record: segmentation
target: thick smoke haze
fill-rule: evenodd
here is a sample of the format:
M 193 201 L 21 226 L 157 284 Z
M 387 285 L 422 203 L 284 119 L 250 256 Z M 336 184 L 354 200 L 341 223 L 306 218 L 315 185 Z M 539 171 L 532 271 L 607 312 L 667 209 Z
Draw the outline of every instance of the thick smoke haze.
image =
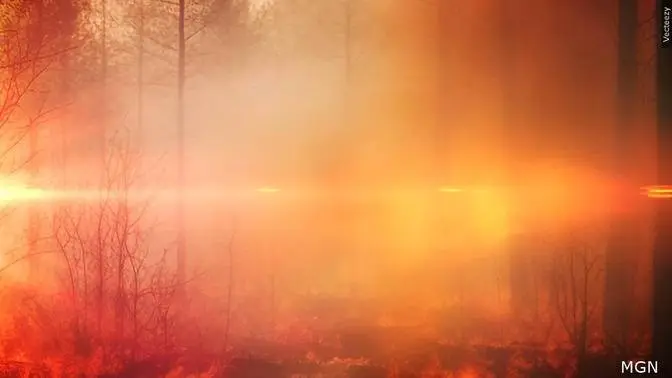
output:
M 505 30 L 499 20 L 503 9 L 488 0 L 443 4 L 443 24 L 437 25 L 437 5 L 430 2 L 403 6 L 383 1 L 361 1 L 352 6 L 349 22 L 343 5 L 336 2 L 307 2 L 303 13 L 292 12 L 283 2 L 260 4 L 229 30 L 208 20 L 203 30 L 197 16 L 188 28 L 187 71 L 185 110 L 189 263 L 191 270 L 220 258 L 236 223 L 237 247 L 254 268 L 259 254 L 280 254 L 285 265 L 305 265 L 312 276 L 305 280 L 335 281 L 347 280 L 339 270 L 354 258 L 362 267 L 360 280 L 390 284 L 371 272 L 426 275 L 424 270 L 436 261 L 460 254 L 466 261 L 481 255 L 498 259 L 510 234 L 559 231 L 591 222 L 597 229 L 614 204 L 609 200 L 611 182 L 605 170 L 612 156 L 615 113 L 615 7 L 578 3 L 520 5 L 512 14 L 511 28 Z M 104 89 L 89 83 L 74 91 L 77 100 L 69 115 L 80 130 L 73 136 L 68 170 L 76 176 L 97 158 L 82 160 L 95 145 L 92 134 L 101 123 L 108 124 L 108 136 L 127 134 L 144 161 L 143 185 L 155 190 L 175 187 L 177 133 L 174 125 L 177 110 L 174 82 L 172 31 L 148 37 L 141 124 L 137 125 L 137 85 L 134 81 L 134 25 L 109 27 L 110 79 Z M 173 248 L 167 242 L 175 232 L 172 198 L 158 196 L 146 218 L 158 220 L 151 249 Z M 649 145 L 652 125 L 645 117 L 633 136 L 632 162 L 643 182 L 652 175 L 651 155 L 643 146 Z M 441 186 L 471 189 L 470 193 L 441 193 Z M 503 54 L 514 55 L 509 73 L 502 71 Z M 98 106 L 95 99 L 112 94 L 116 98 Z M 504 46 L 503 34 L 513 35 L 513 46 Z M 262 187 L 277 187 L 278 193 L 257 192 Z M 235 41 L 245 27 L 258 28 Z M 502 90 L 508 81 L 514 83 L 512 91 Z M 110 7 L 120 15 L 132 11 Z M 332 254 L 336 265 L 321 255 Z
M 440 334 L 444 330 L 503 343 L 505 322 L 516 317 L 514 286 L 534 287 L 535 316 L 548 316 L 558 309 L 539 310 L 541 303 L 550 303 L 562 280 L 548 272 L 566 262 L 567 250 L 591 250 L 602 273 L 612 219 L 625 214 L 636 219 L 632 232 L 633 275 L 640 277 L 633 303 L 648 306 L 652 210 L 639 200 L 637 189 L 654 181 L 655 173 L 654 71 L 648 58 L 654 51 L 647 25 L 654 1 L 641 1 L 638 48 L 636 123 L 629 131 L 623 178 L 613 176 L 614 160 L 623 151 L 618 123 L 618 4 L 614 1 L 518 1 L 506 8 L 502 1 L 380 0 L 337 1 L 323 0 L 187 1 L 184 103 L 178 101 L 178 9 L 167 2 L 137 1 L 86 1 L 74 18 L 72 36 L 54 38 L 53 45 L 63 44 L 68 58 L 53 60 L 38 85 L 48 96 L 31 95 L 25 113 L 15 115 L 17 129 L 30 118 L 28 110 L 55 109 L 40 121 L 37 136 L 25 137 L 0 165 L 9 179 L 62 195 L 59 200 L 5 202 L 11 211 L 0 227 L 1 248 L 8 251 L 0 264 L 10 264 L 36 247 L 24 247 L 28 224 L 40 224 L 40 272 L 38 280 L 27 263 L 7 270 L 17 280 L 61 289 L 64 250 L 107 248 L 118 258 L 134 248 L 148 256 L 142 270 L 165 259 L 167 272 L 176 270 L 177 201 L 184 184 L 188 308 L 216 334 L 226 333 L 226 343 L 272 333 L 308 318 L 316 322 L 332 317 L 315 299 L 357 300 L 358 305 L 336 310 L 334 322 L 370 318 L 377 324 L 415 326 Z M 524 265 L 536 281 L 516 283 L 514 248 L 525 252 Z M 114 269 L 138 272 L 121 257 L 106 265 L 114 282 Z M 185 182 L 178 181 L 179 143 L 184 142 Z M 604 283 L 598 278 L 584 296 L 601 297 Z M 470 319 L 491 318 L 500 321 L 497 332 Z M 180 141 L 177 116 L 180 105 L 184 107 L 184 136 Z M 93 292 L 84 277 L 67 284 Z M 103 248 L 100 235 L 103 222 L 112 229 Z M 21 167 L 37 151 L 39 168 Z M 71 270 L 85 261 L 73 256 L 66 264 Z M 81 226 L 88 229 L 86 238 L 72 230 Z M 0 136 L 3 145 L 12 146 L 12 137 Z M 119 234 L 133 235 L 130 248 Z M 118 219 L 123 217 L 128 227 L 120 232 Z M 90 238 L 79 246 L 65 241 Z M 51 12 L 53 4 L 34 12 Z M 80 277 L 92 275 L 93 264 Z

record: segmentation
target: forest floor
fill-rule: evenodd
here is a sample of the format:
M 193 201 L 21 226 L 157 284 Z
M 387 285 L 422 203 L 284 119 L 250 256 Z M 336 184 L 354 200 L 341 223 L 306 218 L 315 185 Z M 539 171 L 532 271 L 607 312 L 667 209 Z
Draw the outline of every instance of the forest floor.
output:
M 53 378 L 57 377 L 140 378 L 168 377 L 173 378 L 380 378 L 513 378 L 520 377 L 545 378 L 564 377 L 607 378 L 621 375 L 621 359 L 600 349 L 590 349 L 582 362 L 582 375 L 577 374 L 577 357 L 574 350 L 566 343 L 551 343 L 550 331 L 539 337 L 528 337 L 526 341 L 508 342 L 517 338 L 503 335 L 521 333 L 505 323 L 477 316 L 478 311 L 470 311 L 466 321 L 448 313 L 443 319 L 452 319 L 447 325 L 398 325 L 382 324 L 371 319 L 348 320 L 330 310 L 329 319 L 311 313 L 292 326 L 278 332 L 271 337 L 237 335 L 233 330 L 227 337 L 227 352 L 216 353 L 213 347 L 198 347 L 182 348 L 176 352 L 155 355 L 119 365 L 114 374 L 80 374 L 66 373 L 70 361 L 31 361 L 27 358 L 0 361 L 0 378 Z M 540 333 L 533 328 L 548 329 L 552 327 L 529 324 L 519 327 L 530 334 Z M 102 368 L 108 363 L 98 363 Z
M 482 345 L 470 343 L 450 343 L 407 337 L 409 330 L 392 327 L 347 327 L 332 330 L 338 334 L 339 345 L 326 345 L 320 342 L 289 346 L 283 343 L 250 339 L 238 345 L 235 352 L 223 359 L 208 353 L 186 353 L 181 356 L 159 356 L 129 364 L 116 374 L 96 375 L 100 378 L 205 377 L 240 378 L 447 378 L 530 377 L 537 378 L 576 377 L 574 352 L 567 348 L 549 348 L 531 344 L 512 343 L 507 345 Z M 57 374 L 50 365 L 13 361 L 0 362 L 0 378 L 46 377 L 68 377 L 63 374 Z M 618 359 L 601 353 L 593 353 L 588 356 L 583 376 L 608 378 L 620 374 L 620 363 Z

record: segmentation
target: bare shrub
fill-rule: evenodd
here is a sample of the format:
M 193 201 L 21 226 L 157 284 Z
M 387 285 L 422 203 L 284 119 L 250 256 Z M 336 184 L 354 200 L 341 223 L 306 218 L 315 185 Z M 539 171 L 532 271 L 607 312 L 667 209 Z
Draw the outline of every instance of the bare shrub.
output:
M 117 370 L 123 366 L 151 355 L 163 354 L 173 349 L 174 320 L 171 311 L 177 286 L 174 275 L 166 261 L 166 250 L 154 254 L 147 246 L 146 237 L 152 229 L 142 221 L 149 201 L 133 191 L 136 157 L 125 142 L 127 138 L 117 136 L 109 148 L 102 188 L 95 194 L 80 192 L 81 196 L 60 204 L 52 218 L 53 234 L 53 252 L 60 258 L 54 259 L 55 273 L 53 290 L 44 289 L 32 299 L 32 306 L 22 306 L 22 312 L 16 316 L 16 326 L 24 327 L 19 333 L 25 340 L 14 348 L 35 352 L 39 350 L 67 361 L 74 361 L 73 371 L 92 370 L 98 373 Z M 27 345 L 25 341 L 32 333 L 45 345 Z M 45 344 L 55 344 L 59 347 L 46 348 Z
M 595 314 L 601 307 L 601 291 L 604 268 L 604 250 L 585 233 L 571 233 L 563 237 L 560 243 L 562 247 L 557 250 L 554 256 L 550 271 L 551 281 L 551 303 L 564 332 L 576 355 L 579 372 L 587 356 L 590 347 L 597 338 L 597 332 L 600 328 Z

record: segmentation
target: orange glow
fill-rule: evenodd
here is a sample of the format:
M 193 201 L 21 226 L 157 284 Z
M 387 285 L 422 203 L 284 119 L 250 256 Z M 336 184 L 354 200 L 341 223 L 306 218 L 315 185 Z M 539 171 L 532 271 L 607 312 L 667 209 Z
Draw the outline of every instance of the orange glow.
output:
M 257 189 L 257 192 L 264 193 L 276 193 L 280 191 L 280 189 L 275 187 L 262 187 Z
M 606 347 L 612 319 L 629 318 L 627 333 L 615 333 L 628 351 L 647 351 L 650 338 L 651 264 L 656 237 L 655 206 L 647 198 L 672 198 L 672 186 L 653 186 L 656 169 L 656 119 L 650 101 L 632 101 L 632 127 L 624 141 L 615 93 L 618 63 L 613 27 L 622 8 L 576 1 L 548 13 L 550 2 L 424 1 L 416 7 L 398 7 L 395 1 L 161 1 L 0 1 L 0 331 L 0 376 L 322 376 L 451 377 L 600 376 L 614 358 Z M 623 242 L 629 270 L 622 285 L 605 285 L 615 265 L 607 262 L 613 241 Z M 637 93 L 653 98 L 655 69 L 637 70 Z M 638 43 L 638 62 L 654 53 Z
M 655 186 L 647 186 L 642 188 L 643 194 L 650 198 L 654 198 L 663 199 L 672 198 L 672 186 L 668 185 L 659 185 Z
M 464 189 L 462 188 L 454 187 L 450 187 L 447 186 L 439 188 L 439 191 L 445 193 L 457 193 L 464 192 Z
M 14 184 L 8 185 L 0 184 L 0 203 L 6 203 L 20 201 L 24 201 L 39 200 L 44 199 L 49 196 L 45 191 L 41 189 L 31 188 L 25 186 Z

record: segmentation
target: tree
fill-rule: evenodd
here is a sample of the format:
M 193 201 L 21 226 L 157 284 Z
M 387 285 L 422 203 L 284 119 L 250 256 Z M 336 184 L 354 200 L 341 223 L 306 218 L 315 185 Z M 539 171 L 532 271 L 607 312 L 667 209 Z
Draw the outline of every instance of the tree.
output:
M 629 164 L 632 148 L 631 144 L 636 100 L 637 62 L 637 48 L 636 44 L 638 23 L 638 2 L 633 0 L 620 0 L 618 24 L 617 99 L 618 111 L 616 141 L 612 164 L 612 171 L 614 175 L 623 186 L 623 195 L 632 198 L 631 171 Z M 605 302 L 603 320 L 605 335 L 613 346 L 625 349 L 629 343 L 628 333 L 631 329 L 631 313 L 628 305 L 632 299 L 633 278 L 631 272 L 632 260 L 633 216 L 614 213 L 611 226 L 606 264 Z
M 343 0 L 343 54 L 344 58 L 343 83 L 343 116 L 342 125 L 346 135 L 352 133 L 352 128 L 357 126 L 354 122 L 353 107 L 353 96 L 352 85 L 353 77 L 352 73 L 353 69 L 353 0 Z M 337 164 L 341 166 L 335 170 L 337 171 L 334 183 L 330 186 L 336 190 L 336 197 L 334 201 L 336 211 L 340 219 L 348 219 L 348 213 L 352 204 L 342 202 L 343 194 L 348 192 L 348 188 L 344 188 L 343 183 L 348 181 L 344 176 L 342 170 L 345 166 L 344 161 L 344 157 L 348 155 L 347 150 L 347 141 L 340 140 L 336 147 L 336 158 Z M 362 251 L 352 244 L 350 247 L 353 251 L 352 267 L 347 268 L 348 280 L 350 295 L 354 296 L 360 292 L 357 284 L 358 274 L 361 270 L 359 253 Z M 344 250 L 349 247 L 338 241 L 337 245 L 340 249 Z M 340 236 L 343 240 L 348 236 Z M 358 224 L 357 219 L 352 224 Z M 349 199 L 346 195 L 346 201 Z
M 108 70 L 109 66 L 108 57 L 108 38 L 107 34 L 108 22 L 108 0 L 101 0 L 100 18 L 101 20 L 101 32 L 100 51 L 101 55 L 100 68 L 100 82 L 102 86 L 102 100 L 103 116 L 100 121 L 99 130 L 97 130 L 97 135 L 99 145 L 100 163 L 101 170 L 105 166 L 106 154 L 107 124 L 106 126 L 108 113 L 106 111 L 107 102 Z
M 108 94 L 107 90 L 108 70 L 108 56 L 107 25 L 108 21 L 107 14 L 107 0 L 101 0 L 101 33 L 100 50 L 101 54 L 99 83 L 102 87 L 102 95 L 97 105 L 103 108 L 103 115 L 98 121 L 98 126 L 94 133 L 93 137 L 97 139 L 98 145 L 98 155 L 100 171 L 103 172 L 107 158 L 106 153 L 107 116 Z M 106 287 L 105 271 L 107 242 L 104 227 L 104 217 L 101 213 L 101 215 L 94 224 L 97 224 L 96 244 L 95 251 L 97 254 L 96 264 L 97 268 L 96 292 L 97 290 L 97 303 L 95 307 L 97 309 L 96 322 L 98 335 L 102 335 L 105 294 Z M 99 205 L 102 213 L 108 205 L 105 190 L 105 179 L 101 176 L 99 190 Z
M 436 160 L 438 167 L 439 181 L 438 185 L 444 185 L 443 176 L 445 173 L 445 167 L 444 160 L 447 159 L 445 152 L 448 142 L 446 137 L 446 117 L 447 113 L 446 108 L 447 106 L 445 93 L 447 84 L 445 71 L 446 55 L 446 40 L 444 33 L 446 22 L 446 10 L 445 1 L 441 0 L 437 0 L 435 13 L 437 34 L 436 41 L 436 62 L 437 66 L 436 95 L 436 127 L 437 136 L 436 141 L 437 145 Z
M 58 104 L 55 88 L 49 81 L 53 79 L 51 70 L 72 49 L 63 42 L 72 36 L 77 15 L 83 4 L 77 1 L 49 2 L 33 2 L 22 0 L 16 0 L 0 6 L 0 12 L 4 16 L 0 21 L 0 36 L 3 59 L 0 65 L 0 75 L 2 82 L 0 89 L 5 101 L 0 112 L 0 122 L 5 132 L 11 130 L 10 140 L 2 141 L 9 143 L 10 149 L 3 152 L 2 162 L 10 160 L 7 155 L 27 137 L 27 157 L 20 167 L 13 167 L 12 170 L 25 166 L 29 172 L 29 185 L 39 185 L 39 171 L 48 156 L 41 142 L 45 133 L 44 121 L 47 115 L 53 113 Z M 36 204 L 31 204 L 28 208 L 27 256 L 30 270 L 33 274 L 38 267 L 36 256 L 44 251 L 38 251 L 38 242 L 41 238 L 40 226 L 43 210 Z M 15 127 L 18 123 L 25 123 L 25 127 Z
M 138 41 L 137 72 L 137 87 L 138 91 L 137 96 L 138 105 L 137 118 L 137 123 L 139 128 L 140 138 L 140 146 L 142 146 L 143 121 L 144 103 L 144 59 L 145 53 L 144 49 L 145 37 L 145 9 L 144 0 L 138 0 L 139 22 L 137 34 Z
M 94 198 L 90 202 L 85 198 L 76 198 L 55 215 L 53 222 L 53 240 L 56 251 L 61 258 L 56 277 L 65 303 L 61 304 L 57 327 L 65 327 L 58 334 L 73 339 L 73 350 L 68 352 L 84 358 L 89 358 L 100 352 L 103 366 L 98 366 L 104 373 L 129 363 L 134 363 L 146 353 L 155 355 L 163 353 L 172 348 L 173 322 L 172 314 L 175 294 L 180 285 L 167 267 L 166 254 L 153 254 L 144 241 L 151 228 L 142 222 L 150 200 L 134 194 L 138 178 L 137 155 L 131 148 L 129 135 L 117 135 L 109 140 L 102 183 L 99 188 L 104 199 Z
M 264 26 L 268 49 L 277 68 L 278 76 L 282 75 L 286 67 L 306 64 L 326 70 L 336 78 L 329 88 L 334 94 L 329 112 L 330 120 L 320 120 L 321 134 L 327 129 L 327 136 L 319 139 L 321 151 L 317 165 L 318 184 L 330 189 L 330 206 L 326 211 L 332 224 L 331 234 L 322 247 L 326 253 L 338 256 L 343 275 L 341 285 L 350 292 L 356 291 L 355 272 L 354 245 L 347 240 L 353 236 L 353 215 L 358 215 L 351 202 L 346 202 L 347 184 L 352 182 L 347 160 L 353 155 L 354 144 L 359 141 L 361 134 L 357 127 L 357 104 L 355 100 L 356 63 L 360 53 L 359 45 L 361 34 L 357 28 L 360 11 L 359 3 L 351 0 L 321 1 L 292 0 L 272 3 L 266 14 Z M 315 122 L 306 119 L 302 122 Z
M 143 129 L 144 108 L 145 68 L 149 58 L 157 55 L 152 53 L 148 42 L 162 50 L 159 58 L 164 61 L 171 61 L 171 73 L 176 79 L 176 99 L 177 159 L 176 180 L 177 198 L 175 209 L 177 234 L 176 259 L 179 281 L 186 281 L 187 240 L 185 218 L 184 192 L 186 183 L 185 161 L 186 157 L 185 131 L 185 88 L 187 80 L 188 63 L 187 58 L 188 42 L 203 31 L 209 24 L 216 8 L 226 2 L 215 0 L 200 2 L 183 0 L 149 3 L 144 0 L 138 0 L 133 3 L 133 10 L 130 24 L 135 30 L 137 44 L 135 55 L 137 84 L 137 121 L 140 145 L 144 144 Z M 173 15 L 177 20 L 176 24 L 167 22 Z M 171 33 L 174 29 L 178 33 Z
M 186 183 L 185 162 L 186 157 L 185 142 L 185 87 L 187 79 L 187 42 L 209 26 L 222 25 L 215 22 L 223 20 L 230 22 L 239 21 L 241 14 L 241 7 L 232 5 L 237 1 L 232 2 L 221 0 L 214 0 L 204 3 L 195 2 L 191 3 L 186 0 L 178 0 L 177 5 L 178 30 L 177 37 L 177 105 L 176 121 L 177 127 L 177 188 L 178 196 L 176 208 L 177 224 L 177 258 L 178 280 L 186 283 L 187 247 L 187 242 L 185 218 L 185 187 Z M 193 31 L 189 35 L 188 23 L 194 24 Z M 225 46 L 229 49 L 233 46 Z
M 31 39 L 28 42 L 29 49 L 37 49 L 42 47 L 45 35 L 42 29 L 44 22 L 44 9 L 43 4 L 40 0 L 34 7 L 34 21 L 32 33 L 28 35 Z M 39 165 L 38 146 L 38 138 L 39 138 L 37 125 L 32 125 L 29 129 L 29 155 L 32 157 L 29 164 L 31 185 L 37 185 L 38 181 Z M 39 212 L 37 206 L 33 205 L 29 207 L 28 232 L 27 238 L 28 246 L 28 255 L 32 256 L 36 254 L 40 229 Z M 31 264 L 31 273 L 34 274 L 34 264 Z M 34 259 L 30 259 L 29 262 L 34 262 Z
M 508 151 L 515 151 L 515 147 L 517 132 L 516 126 L 520 120 L 518 110 L 520 106 L 517 94 L 518 69 L 517 64 L 517 52 L 518 46 L 516 41 L 518 37 L 516 16 L 519 9 L 517 1 L 502 2 L 500 11 L 499 44 L 498 52 L 499 56 L 498 64 L 501 95 L 502 129 L 509 135 L 504 142 L 509 147 Z M 535 305 L 537 296 L 534 291 L 538 289 L 537 285 L 532 284 L 535 275 L 533 258 L 539 254 L 538 246 L 530 245 L 533 237 L 528 231 L 528 234 L 520 235 L 511 235 L 508 241 L 508 249 L 506 253 L 508 257 L 510 295 L 511 301 L 510 305 L 513 313 L 520 317 L 527 317 L 535 313 L 537 309 Z M 508 167 L 505 177 L 512 182 L 517 182 L 514 167 Z M 521 221 L 512 217 L 509 221 L 513 224 Z M 508 155 L 507 164 L 516 158 Z
M 186 273 L 186 242 L 185 213 L 184 192 L 186 183 L 185 180 L 185 160 L 184 121 L 184 101 L 186 50 L 185 19 L 186 5 L 185 0 L 179 0 L 178 19 L 178 59 L 177 66 L 178 70 L 177 79 L 178 85 L 177 92 L 178 102 L 177 106 L 178 154 L 178 176 L 177 180 L 178 192 L 177 217 L 178 226 L 177 235 L 177 258 L 178 280 L 185 283 Z
M 598 248 L 585 239 L 585 235 L 579 236 L 571 235 L 569 240 L 565 240 L 561 243 L 566 247 L 555 251 L 550 271 L 551 287 L 551 303 L 566 335 L 576 354 L 577 362 L 577 376 L 582 377 L 587 375 L 585 364 L 591 337 L 594 333 L 595 319 L 594 314 L 599 307 L 598 292 L 602 278 L 602 257 Z

